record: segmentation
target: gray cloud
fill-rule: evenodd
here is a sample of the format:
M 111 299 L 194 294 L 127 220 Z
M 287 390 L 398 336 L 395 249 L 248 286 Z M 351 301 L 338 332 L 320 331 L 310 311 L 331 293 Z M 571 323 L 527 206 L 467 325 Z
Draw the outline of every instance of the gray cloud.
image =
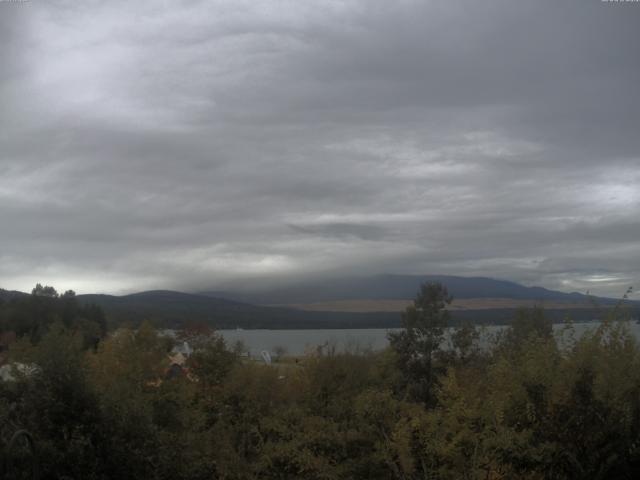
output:
M 159 287 L 199 289 L 264 277 L 283 280 L 308 276 L 389 272 L 469 274 L 500 277 L 554 288 L 617 295 L 640 278 L 640 135 L 639 5 L 601 2 L 482 2 L 284 1 L 210 2 L 0 2 L 0 281 L 2 287 L 27 289 L 38 280 L 77 290 L 117 292 Z

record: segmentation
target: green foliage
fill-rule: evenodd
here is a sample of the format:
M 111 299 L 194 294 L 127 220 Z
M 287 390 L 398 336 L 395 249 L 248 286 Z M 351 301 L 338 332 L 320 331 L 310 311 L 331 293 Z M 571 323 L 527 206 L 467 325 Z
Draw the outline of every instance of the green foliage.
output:
M 517 311 L 514 319 L 509 328 L 503 331 L 503 335 L 500 339 L 503 347 L 509 349 L 514 349 L 521 345 L 532 337 L 547 339 L 551 338 L 553 334 L 553 328 L 551 320 L 546 317 L 544 311 L 541 307 L 537 306 L 530 309 L 521 308 Z
M 0 304 L 0 332 L 14 331 L 19 337 L 28 337 L 31 342 L 38 343 L 54 323 L 60 323 L 67 329 L 81 334 L 86 347 L 97 345 L 98 341 L 106 334 L 107 328 L 106 318 L 101 308 L 91 304 L 85 305 L 79 303 L 73 291 L 67 291 L 60 297 L 53 287 L 37 284 L 31 295 L 19 296 Z
M 95 463 L 101 456 L 100 416 L 97 399 L 90 385 L 84 360 L 83 340 L 80 334 L 69 332 L 60 324 L 53 324 L 36 347 L 22 350 L 16 358 L 26 364 L 38 366 L 25 373 L 15 372 L 20 380 L 5 391 L 5 397 L 17 406 L 19 416 L 25 427 L 36 439 L 39 462 L 43 471 L 50 471 L 78 478 L 92 470 Z
M 438 352 L 443 341 L 445 328 L 449 325 L 450 315 L 446 308 L 452 301 L 452 297 L 448 293 L 446 287 L 439 283 L 427 283 L 422 285 L 413 304 L 407 308 L 402 317 L 402 330 L 398 332 L 393 332 L 389 334 L 390 345 L 397 355 L 398 367 L 403 373 L 404 387 L 412 398 L 431 404 L 435 399 L 433 393 L 437 380 L 438 366 L 435 362 L 435 357 Z
M 194 353 L 189 359 L 188 364 L 203 386 L 210 387 L 221 384 L 228 375 L 237 362 L 238 358 L 236 353 L 228 349 L 224 340 L 221 336 L 215 335 L 210 335 L 205 343 L 198 349 Z
M 32 291 L 32 295 L 35 296 L 54 298 L 58 298 L 58 294 L 54 287 L 48 286 L 44 286 L 38 283 Z
M 6 424 L 30 432 L 38 448 L 34 458 L 49 478 L 100 479 L 385 479 L 583 479 L 636 478 L 640 473 L 640 349 L 619 309 L 579 339 L 568 322 L 559 341 L 542 309 L 522 310 L 493 344 L 481 347 L 479 333 L 473 325 L 462 325 L 447 333 L 449 295 L 441 285 L 425 285 L 404 318 L 405 331 L 391 337 L 391 347 L 382 352 L 322 350 L 293 362 L 267 366 L 238 356 L 215 332 L 193 326 L 179 337 L 196 347 L 186 366 L 186 375 L 167 376 L 173 340 L 158 334 L 147 322 L 136 329 L 117 329 L 94 346 L 86 341 L 88 329 L 73 296 L 34 295 L 15 303 L 12 299 L 0 307 L 5 323 L 21 318 L 36 322 L 23 329 L 9 351 L 15 381 L 0 383 L 0 460 L 7 459 Z M 4 420 L 9 409 L 16 418 L 10 425 Z

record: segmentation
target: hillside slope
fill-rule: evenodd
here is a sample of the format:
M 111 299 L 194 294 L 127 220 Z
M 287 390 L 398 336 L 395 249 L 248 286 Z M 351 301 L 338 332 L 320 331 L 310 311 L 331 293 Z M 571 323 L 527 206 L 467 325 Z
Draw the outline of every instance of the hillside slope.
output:
M 27 295 L 26 293 L 18 291 L 13 290 L 9 290 L 1 289 L 0 287 L 0 300 L 5 301 L 13 299 L 18 297 Z
M 548 316 L 555 321 L 561 321 L 567 314 L 577 321 L 598 318 L 601 314 L 584 294 L 559 292 L 537 287 L 527 287 L 511 282 L 479 277 L 472 278 L 437 275 L 428 276 L 379 275 L 371 277 L 347 278 L 309 282 L 286 288 L 275 288 L 258 293 L 224 292 L 195 294 L 172 291 L 150 291 L 121 296 L 95 294 L 79 295 L 78 299 L 84 303 L 95 303 L 104 309 L 112 326 L 124 324 L 136 325 L 146 319 L 161 327 L 177 327 L 190 322 L 207 324 L 216 329 L 241 328 L 290 329 L 313 328 L 389 328 L 400 326 L 400 313 L 415 295 L 421 283 L 428 281 L 440 281 L 448 287 L 455 299 L 451 309 L 454 321 L 470 321 L 482 324 L 496 324 L 507 323 L 512 319 L 517 308 L 539 304 L 544 306 Z M 4 302 L 26 293 L 14 291 L 0 290 L 0 297 Z M 606 307 L 616 300 L 599 298 L 595 302 Z M 640 302 L 633 302 L 636 317 Z
M 527 287 L 514 282 L 480 277 L 464 277 L 441 275 L 395 275 L 387 274 L 367 277 L 353 277 L 307 282 L 287 287 L 268 289 L 256 292 L 204 292 L 203 295 L 264 305 L 275 304 L 300 304 L 358 299 L 383 300 L 404 300 L 414 298 L 421 284 L 425 282 L 440 282 L 445 284 L 455 299 L 483 298 L 492 298 L 539 301 L 556 301 L 576 303 L 589 302 L 589 297 L 579 293 L 568 293 L 550 290 L 540 287 Z M 613 299 L 598 298 L 598 303 L 609 304 L 615 302 Z
M 149 291 L 123 296 L 99 295 L 78 295 L 79 300 L 86 303 L 95 303 L 103 308 L 113 324 L 137 324 L 144 320 L 149 320 L 157 325 L 165 327 L 177 327 L 190 322 L 207 324 L 216 329 L 241 328 L 267 328 L 271 329 L 292 328 L 348 328 L 391 327 L 399 325 L 399 314 L 393 313 L 306 312 L 294 309 L 260 306 L 195 294 L 170 291 Z

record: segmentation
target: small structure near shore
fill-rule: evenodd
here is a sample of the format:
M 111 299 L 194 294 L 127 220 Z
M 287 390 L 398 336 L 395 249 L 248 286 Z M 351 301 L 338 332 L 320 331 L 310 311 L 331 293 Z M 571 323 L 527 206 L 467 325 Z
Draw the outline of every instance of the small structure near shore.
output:
M 264 349 L 261 353 L 262 358 L 267 366 L 272 364 L 272 361 L 271 356 L 269 352 L 265 350 Z

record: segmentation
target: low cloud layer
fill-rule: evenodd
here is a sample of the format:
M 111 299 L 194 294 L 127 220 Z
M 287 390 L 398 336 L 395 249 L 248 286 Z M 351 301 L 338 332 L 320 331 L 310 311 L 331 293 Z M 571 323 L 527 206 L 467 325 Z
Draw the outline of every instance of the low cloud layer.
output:
M 37 281 L 82 291 L 122 292 L 152 288 L 198 290 L 264 279 L 285 280 L 319 276 L 383 273 L 431 273 L 491 276 L 559 289 L 617 296 L 640 278 L 640 4 L 592 1 L 317 1 L 179 1 L 95 2 L 33 0 L 0 4 L 0 288 L 28 289 Z

